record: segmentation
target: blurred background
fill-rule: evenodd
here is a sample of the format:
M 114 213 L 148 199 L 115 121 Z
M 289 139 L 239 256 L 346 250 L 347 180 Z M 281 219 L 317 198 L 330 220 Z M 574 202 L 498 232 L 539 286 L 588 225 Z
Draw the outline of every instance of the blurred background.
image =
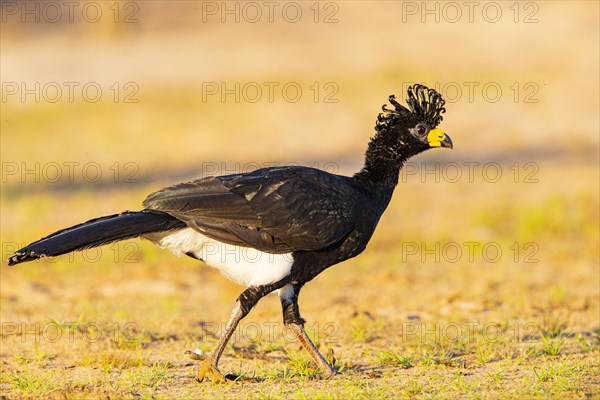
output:
M 223 319 L 240 288 L 221 279 L 216 273 L 137 241 L 132 259 L 136 265 L 126 265 L 127 247 L 117 247 L 92 260 L 80 256 L 7 268 L 5 261 L 15 249 L 52 231 L 101 215 L 139 209 L 145 195 L 168 184 L 215 174 L 242 172 L 265 166 L 297 163 L 349 175 L 359 169 L 379 111 L 391 93 L 404 100 L 408 85 L 419 82 L 437 89 L 447 100 L 442 129 L 454 139 L 454 151 L 432 150 L 412 159 L 365 255 L 325 273 L 305 290 L 305 306 L 312 318 L 335 320 L 359 303 L 377 304 L 372 312 L 391 321 L 415 314 L 425 319 L 480 317 L 494 308 L 494 319 L 545 321 L 548 313 L 558 313 L 568 328 L 579 332 L 598 328 L 599 236 L 599 6 L 597 2 L 392 2 L 388 1 L 294 2 L 127 1 L 123 2 L 2 2 L 1 49 L 1 161 L 2 318 L 6 321 L 41 318 L 71 318 L 84 308 L 92 320 L 101 307 L 110 318 L 136 319 L 183 318 L 193 305 L 177 296 L 209 296 L 216 306 L 207 315 L 217 321 Z M 328 312 L 308 296 L 323 293 Z M 272 302 L 263 312 L 277 317 L 278 305 Z M 467 241 L 478 243 L 473 257 L 469 256 Z M 130 297 L 141 300 L 132 312 Z M 353 287 L 356 298 L 348 298 L 347 287 Z M 43 306 L 62 304 L 49 311 Z
M 54 2 L 2 2 L 2 80 L 3 84 L 2 161 L 32 162 L 95 161 L 102 165 L 129 161 L 139 165 L 138 177 L 147 177 L 172 171 L 193 170 L 204 161 L 278 162 L 343 161 L 350 172 L 360 166 L 361 156 L 380 107 L 392 93 L 403 99 L 407 85 L 417 81 L 439 89 L 449 102 L 443 128 L 458 139 L 453 154 L 437 152 L 426 156 L 461 160 L 527 157 L 531 160 L 595 160 L 598 140 L 598 45 L 597 5 L 584 1 L 577 7 L 551 3 L 518 3 L 495 7 L 488 3 L 467 7 L 440 1 L 424 7 L 419 2 L 283 2 L 267 7 L 259 3 L 182 1 L 175 3 L 154 1 L 113 3 L 83 2 L 70 6 Z

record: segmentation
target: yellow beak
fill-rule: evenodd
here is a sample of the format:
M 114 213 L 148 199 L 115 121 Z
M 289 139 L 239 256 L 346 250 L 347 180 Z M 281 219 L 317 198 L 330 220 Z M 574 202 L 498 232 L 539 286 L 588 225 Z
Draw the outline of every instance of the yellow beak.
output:
M 452 149 L 453 145 L 451 138 L 438 128 L 434 128 L 429 132 L 427 137 L 427 141 L 430 147 L 444 147 Z

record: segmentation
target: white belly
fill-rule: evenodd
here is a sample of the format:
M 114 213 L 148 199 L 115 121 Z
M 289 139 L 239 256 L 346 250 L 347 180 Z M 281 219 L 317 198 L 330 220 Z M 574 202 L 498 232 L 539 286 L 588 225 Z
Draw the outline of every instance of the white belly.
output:
M 289 274 L 294 260 L 291 253 L 281 254 L 270 254 L 255 249 L 227 244 L 209 238 L 190 228 L 186 228 L 175 232 L 156 241 L 159 246 L 169 249 L 178 256 L 190 252 L 210 266 L 218 269 L 222 275 L 231 280 L 247 287 L 271 284 L 280 280 Z

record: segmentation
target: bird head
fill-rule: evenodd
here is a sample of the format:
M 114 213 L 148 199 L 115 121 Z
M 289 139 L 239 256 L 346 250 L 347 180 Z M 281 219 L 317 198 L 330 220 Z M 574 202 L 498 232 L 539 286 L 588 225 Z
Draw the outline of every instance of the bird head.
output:
M 385 104 L 382 108 L 383 112 L 379 114 L 375 128 L 379 134 L 386 137 L 386 141 L 400 158 L 405 159 L 430 148 L 439 147 L 453 148 L 453 143 L 449 136 L 437 127 L 443 118 L 441 114 L 446 111 L 444 107 L 445 102 L 439 93 L 420 84 L 416 84 L 409 87 L 407 91 L 408 96 L 406 101 L 408 108 L 397 102 L 394 95 L 389 96 L 389 101 L 394 108 L 389 110 Z

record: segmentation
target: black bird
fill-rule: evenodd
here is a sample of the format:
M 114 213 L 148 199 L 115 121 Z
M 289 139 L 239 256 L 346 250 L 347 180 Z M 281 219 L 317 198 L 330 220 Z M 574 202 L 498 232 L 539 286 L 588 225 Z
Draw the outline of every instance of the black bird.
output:
M 224 349 L 241 319 L 268 293 L 277 291 L 282 304 L 284 325 L 292 331 L 320 368 L 325 378 L 336 373 L 306 334 L 298 305 L 298 297 L 302 286 L 327 268 L 360 254 L 365 248 L 390 200 L 403 164 L 411 157 L 433 147 L 453 147 L 451 139 L 437 127 L 445 111 L 443 98 L 435 91 L 419 84 L 408 87 L 407 108 L 398 103 L 393 95 L 388 98 L 394 109 L 388 109 L 385 104 L 377 119 L 374 136 L 368 145 L 364 167 L 351 177 L 331 174 L 317 169 L 294 166 L 266 168 L 247 173 L 205 178 L 164 188 L 148 196 L 143 204 L 144 210 L 102 217 L 56 232 L 17 251 L 7 262 L 12 265 L 46 256 L 54 256 L 136 237 L 145 238 L 178 254 L 185 254 L 218 269 L 226 277 L 246 287 L 238 298 L 226 328 L 213 352 L 203 356 L 187 351 L 193 359 L 201 360 L 199 381 L 208 373 L 215 382 L 224 382 L 225 378 L 218 369 L 218 363 Z

